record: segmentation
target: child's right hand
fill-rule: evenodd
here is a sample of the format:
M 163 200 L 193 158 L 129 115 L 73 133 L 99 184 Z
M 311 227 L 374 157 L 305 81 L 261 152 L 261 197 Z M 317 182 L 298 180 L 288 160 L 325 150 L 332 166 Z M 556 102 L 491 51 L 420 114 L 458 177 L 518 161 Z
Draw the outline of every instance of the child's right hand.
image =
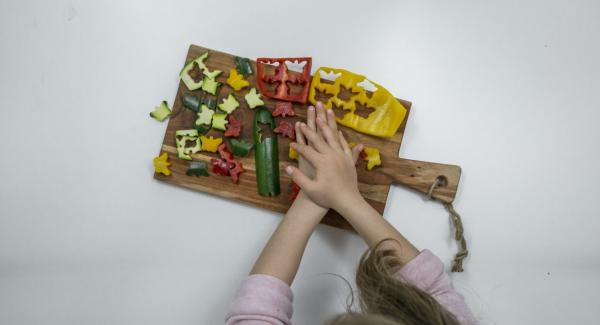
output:
M 314 175 L 307 175 L 297 168 L 292 166 L 287 166 L 286 171 L 312 201 L 325 208 L 332 208 L 338 210 L 351 202 L 362 199 L 358 189 L 355 163 L 363 146 L 359 144 L 351 150 L 341 131 L 338 131 L 334 113 L 331 109 L 325 111 L 319 102 L 316 108 L 316 120 L 317 132 L 302 122 L 296 132 L 297 142 L 291 145 L 314 169 Z

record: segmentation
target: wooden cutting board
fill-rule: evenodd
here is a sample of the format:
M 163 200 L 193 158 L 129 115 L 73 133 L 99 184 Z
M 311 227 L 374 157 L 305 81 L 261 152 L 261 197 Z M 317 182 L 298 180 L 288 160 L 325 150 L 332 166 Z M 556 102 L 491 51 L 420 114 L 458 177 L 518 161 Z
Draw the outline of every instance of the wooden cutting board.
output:
M 210 177 L 198 177 L 185 175 L 190 162 L 177 158 L 175 143 L 175 131 L 183 129 L 191 129 L 196 118 L 195 113 L 183 107 L 182 98 L 184 93 L 191 93 L 195 95 L 218 99 L 219 102 L 231 92 L 241 104 L 232 114 L 243 123 L 240 139 L 253 143 L 252 126 L 254 111 L 248 108 L 244 96 L 251 87 L 257 87 L 255 74 L 246 77 L 251 86 L 235 92 L 227 85 L 221 87 L 217 96 L 208 95 L 199 90 L 190 92 L 181 81 L 172 107 L 173 113 L 168 123 L 161 150 L 168 153 L 172 172 L 170 176 L 155 173 L 155 178 L 172 184 L 250 204 L 279 212 L 286 212 L 291 203 L 291 180 L 283 170 L 287 165 L 297 163 L 288 158 L 288 148 L 290 140 L 282 136 L 278 136 L 280 168 L 281 194 L 276 197 L 262 197 L 257 192 L 254 158 L 253 150 L 247 158 L 240 158 L 246 172 L 241 175 L 239 183 L 235 185 L 228 176 L 220 176 L 210 172 Z M 458 166 L 417 161 L 397 158 L 412 103 L 404 100 L 399 101 L 409 110 L 405 119 L 395 136 L 388 139 L 384 139 L 362 134 L 345 127 L 339 126 L 349 142 L 355 142 L 378 148 L 381 153 L 382 165 L 368 172 L 363 164 L 358 167 L 359 190 L 368 202 L 378 211 L 383 214 L 391 183 L 402 184 L 421 192 L 426 193 L 436 178 L 443 180 L 443 186 L 437 187 L 433 193 L 433 197 L 451 203 L 455 196 L 461 172 Z M 234 55 L 198 46 L 191 45 L 183 65 L 206 51 L 210 53 L 205 63 L 210 70 L 221 69 L 223 73 L 216 79 L 224 84 L 231 68 L 235 68 Z M 329 211 L 322 223 L 345 229 L 352 230 L 351 226 L 335 211 Z M 293 104 L 297 116 L 283 118 L 293 123 L 297 120 L 305 120 L 307 105 Z M 217 153 L 201 152 L 192 156 L 194 160 L 205 161 L 218 157 Z M 272 110 L 277 101 L 263 96 L 264 105 Z M 222 137 L 223 133 L 212 129 L 207 135 Z M 252 61 L 255 72 L 257 63 Z M 230 141 L 223 136 L 225 142 Z

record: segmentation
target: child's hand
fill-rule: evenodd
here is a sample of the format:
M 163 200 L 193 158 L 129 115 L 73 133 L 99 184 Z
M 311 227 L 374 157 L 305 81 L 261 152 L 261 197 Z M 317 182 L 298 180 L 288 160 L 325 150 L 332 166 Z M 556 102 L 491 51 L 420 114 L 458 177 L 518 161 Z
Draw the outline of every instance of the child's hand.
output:
M 358 144 L 351 150 L 342 133 L 337 128 L 335 117 L 332 110 L 324 110 L 321 103 L 317 103 L 316 114 L 316 121 L 317 131 L 311 128 L 315 115 L 314 111 L 309 110 L 307 120 L 308 125 L 300 122 L 296 127 L 297 142 L 292 144 L 293 148 L 297 150 L 300 156 L 300 169 L 290 166 L 285 169 L 288 173 L 310 199 L 322 207 L 338 209 L 347 202 L 360 199 L 361 195 L 358 190 L 355 163 L 363 146 Z M 307 168 L 301 164 L 303 160 L 308 163 L 314 170 Z

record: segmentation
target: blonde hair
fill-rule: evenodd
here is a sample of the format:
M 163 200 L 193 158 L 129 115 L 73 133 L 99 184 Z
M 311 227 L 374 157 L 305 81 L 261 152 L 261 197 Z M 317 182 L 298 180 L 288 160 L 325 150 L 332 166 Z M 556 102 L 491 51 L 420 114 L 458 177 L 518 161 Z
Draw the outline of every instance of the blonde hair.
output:
M 393 273 L 400 266 L 395 250 L 381 247 L 384 242 L 393 240 L 387 239 L 380 242 L 374 247 L 366 251 L 361 258 L 356 275 L 360 312 L 351 311 L 352 303 L 355 297 L 352 293 L 347 313 L 338 316 L 329 321 L 327 325 L 360 325 L 364 324 L 391 325 L 404 325 L 423 324 L 448 325 L 459 324 L 456 318 L 435 300 L 431 295 L 416 287 L 400 279 L 393 277 Z

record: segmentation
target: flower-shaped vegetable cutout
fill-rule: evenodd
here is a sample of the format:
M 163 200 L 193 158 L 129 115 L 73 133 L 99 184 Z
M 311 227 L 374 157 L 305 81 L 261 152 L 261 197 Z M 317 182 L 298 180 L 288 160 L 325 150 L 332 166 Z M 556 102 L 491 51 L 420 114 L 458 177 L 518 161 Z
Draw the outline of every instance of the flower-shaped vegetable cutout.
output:
M 172 173 L 168 167 L 171 165 L 168 161 L 168 154 L 165 152 L 159 156 L 154 158 L 153 161 L 154 169 L 155 173 L 160 173 L 166 176 L 168 176 Z

